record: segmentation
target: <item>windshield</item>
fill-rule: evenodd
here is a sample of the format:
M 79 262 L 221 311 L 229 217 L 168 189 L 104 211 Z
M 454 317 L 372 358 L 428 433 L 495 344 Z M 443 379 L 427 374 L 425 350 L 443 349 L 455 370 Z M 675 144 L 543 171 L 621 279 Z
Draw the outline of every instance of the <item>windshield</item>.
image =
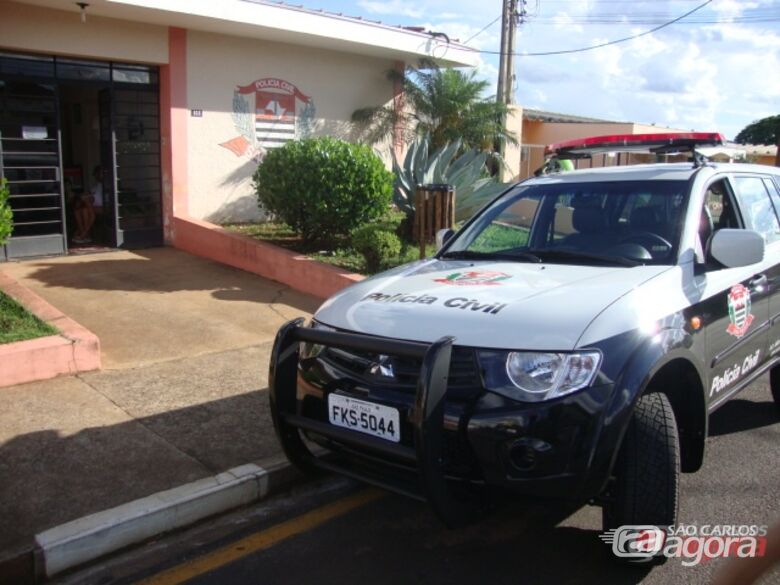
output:
M 497 200 L 461 232 L 441 257 L 481 258 L 498 257 L 530 262 L 558 262 L 572 264 L 611 263 L 621 265 L 656 264 L 673 264 L 681 231 L 687 188 L 687 181 L 660 181 L 656 180 L 570 183 L 519 186 Z

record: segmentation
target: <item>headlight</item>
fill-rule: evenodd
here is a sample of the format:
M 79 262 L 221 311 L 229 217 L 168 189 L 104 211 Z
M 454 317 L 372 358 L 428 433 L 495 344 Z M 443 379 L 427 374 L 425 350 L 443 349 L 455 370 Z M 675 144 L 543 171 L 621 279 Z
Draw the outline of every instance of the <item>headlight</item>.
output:
M 300 345 L 300 355 L 301 359 L 312 358 L 316 357 L 321 353 L 324 348 L 324 346 L 317 344 L 306 342 L 302 342 Z M 335 331 L 334 328 L 324 325 L 312 319 L 309 326 L 311 328 L 329 331 Z
M 479 352 L 479 358 L 485 374 L 485 382 L 488 389 L 515 400 L 527 402 L 538 402 L 566 395 L 586 387 L 591 384 L 598 370 L 601 360 L 601 354 L 596 351 L 573 353 L 507 352 L 483 350 Z

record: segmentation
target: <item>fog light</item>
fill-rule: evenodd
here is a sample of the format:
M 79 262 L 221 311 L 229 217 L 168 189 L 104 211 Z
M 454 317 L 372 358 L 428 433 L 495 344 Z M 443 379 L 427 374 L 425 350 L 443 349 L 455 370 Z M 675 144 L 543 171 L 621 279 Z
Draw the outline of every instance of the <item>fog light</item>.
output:
M 508 453 L 510 462 L 513 467 L 519 471 L 527 472 L 535 470 L 546 457 L 552 453 L 552 445 L 540 439 L 530 438 L 526 437 L 513 442 L 509 447 Z

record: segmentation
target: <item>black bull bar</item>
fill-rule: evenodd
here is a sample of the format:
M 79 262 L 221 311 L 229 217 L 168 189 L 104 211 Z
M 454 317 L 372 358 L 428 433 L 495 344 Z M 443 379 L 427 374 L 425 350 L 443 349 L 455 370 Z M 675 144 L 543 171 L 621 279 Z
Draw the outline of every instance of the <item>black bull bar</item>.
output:
M 446 336 L 430 344 L 384 339 L 363 335 L 303 327 L 304 319 L 300 318 L 288 322 L 277 332 L 271 356 L 269 375 L 270 405 L 275 430 L 287 459 L 304 471 L 325 470 L 350 477 L 427 502 L 445 523 L 452 526 L 468 521 L 473 515 L 472 506 L 453 495 L 445 475 L 443 449 L 444 398 L 446 393 L 451 354 L 454 338 Z M 302 416 L 298 413 L 297 382 L 300 341 L 343 349 L 421 359 L 422 363 L 411 418 L 414 448 L 392 442 Z M 300 430 L 313 432 L 341 443 L 358 445 L 405 463 L 417 472 L 417 490 L 397 478 L 391 463 L 379 473 L 342 463 L 335 458 L 314 455 L 303 441 Z

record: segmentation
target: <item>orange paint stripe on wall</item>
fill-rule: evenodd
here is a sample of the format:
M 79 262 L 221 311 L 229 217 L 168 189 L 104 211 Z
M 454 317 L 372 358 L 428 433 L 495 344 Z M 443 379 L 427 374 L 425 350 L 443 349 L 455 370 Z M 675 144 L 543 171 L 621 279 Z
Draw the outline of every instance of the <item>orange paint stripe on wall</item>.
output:
M 160 125 L 162 144 L 161 158 L 163 205 L 163 217 L 166 242 L 171 243 L 175 240 L 174 217 L 188 217 L 188 189 L 187 126 L 188 122 L 187 101 L 187 30 L 169 26 L 168 36 L 169 46 L 168 64 L 160 67 Z

